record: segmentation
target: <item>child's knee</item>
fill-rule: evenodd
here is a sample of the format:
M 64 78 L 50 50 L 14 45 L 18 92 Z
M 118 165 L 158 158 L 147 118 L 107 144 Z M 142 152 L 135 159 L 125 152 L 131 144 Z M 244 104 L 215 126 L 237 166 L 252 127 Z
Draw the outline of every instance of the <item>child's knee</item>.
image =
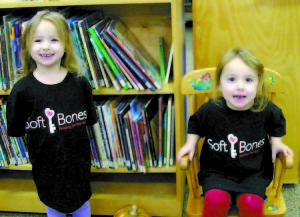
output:
M 229 209 L 230 207 L 231 201 L 231 197 L 229 193 L 225 191 L 217 189 L 212 189 L 205 194 L 204 203 L 204 204 L 217 209 L 219 208 L 224 209 Z
M 263 200 L 260 196 L 252 194 L 241 194 L 237 199 L 237 204 L 238 208 L 247 211 L 259 211 L 263 209 Z

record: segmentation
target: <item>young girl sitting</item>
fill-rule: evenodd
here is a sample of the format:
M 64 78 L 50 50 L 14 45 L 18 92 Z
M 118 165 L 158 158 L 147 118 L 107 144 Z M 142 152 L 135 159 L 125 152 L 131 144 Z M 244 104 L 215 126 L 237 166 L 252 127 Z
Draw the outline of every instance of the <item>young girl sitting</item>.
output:
M 184 154 L 188 154 L 191 161 L 195 151 L 196 145 L 201 137 L 205 137 L 200 158 L 200 171 L 198 175 L 199 183 L 202 187 L 205 196 L 204 201 L 203 217 L 226 217 L 231 204 L 236 202 L 241 217 L 262 217 L 265 192 L 267 187 L 273 179 L 273 163 L 278 152 L 282 152 L 286 155 L 293 155 L 293 151 L 283 143 L 281 138 L 286 132 L 286 124 L 282 111 L 268 99 L 267 87 L 264 81 L 264 67 L 251 52 L 245 49 L 238 48 L 230 50 L 225 54 L 217 67 L 212 99 L 200 107 L 189 119 L 186 144 L 181 148 L 178 154 L 178 162 Z M 223 93 L 221 98 L 216 97 L 218 89 Z
M 62 217 L 69 213 L 73 213 L 73 216 L 82 217 L 91 216 L 89 200 L 92 195 L 90 181 L 91 163 L 90 144 L 86 128 L 93 125 L 98 121 L 92 97 L 92 89 L 86 78 L 80 75 L 82 71 L 80 62 L 75 52 L 70 33 L 66 20 L 61 14 L 47 11 L 43 11 L 38 13 L 31 19 L 22 36 L 22 47 L 21 47 L 23 71 L 26 76 L 15 84 L 7 101 L 8 136 L 19 137 L 27 133 L 27 142 L 33 177 L 40 199 L 47 207 L 47 217 Z

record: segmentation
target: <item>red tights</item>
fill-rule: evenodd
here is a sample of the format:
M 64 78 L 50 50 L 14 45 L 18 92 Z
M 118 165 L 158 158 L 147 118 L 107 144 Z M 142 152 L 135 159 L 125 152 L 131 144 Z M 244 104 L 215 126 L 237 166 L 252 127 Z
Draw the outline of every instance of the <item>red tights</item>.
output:
M 214 189 L 207 192 L 204 199 L 203 217 L 227 217 L 228 211 L 230 209 L 231 201 L 231 196 L 228 192 L 216 189 Z M 263 199 L 259 196 L 252 194 L 242 194 L 237 197 L 237 206 L 239 209 L 239 217 L 263 217 Z

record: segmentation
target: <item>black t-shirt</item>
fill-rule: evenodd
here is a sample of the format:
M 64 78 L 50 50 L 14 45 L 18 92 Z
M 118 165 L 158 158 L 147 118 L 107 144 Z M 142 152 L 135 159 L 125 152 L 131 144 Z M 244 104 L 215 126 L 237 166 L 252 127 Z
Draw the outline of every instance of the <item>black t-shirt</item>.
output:
M 32 73 L 15 83 L 7 102 L 7 112 L 8 136 L 18 137 L 27 134 L 27 140 L 29 156 L 32 164 L 32 172 L 40 200 L 46 205 L 60 212 L 67 213 L 73 212 L 82 206 L 91 196 L 90 174 L 91 166 L 91 157 L 89 140 L 87 135 L 86 126 L 91 126 L 97 122 L 96 112 L 93 103 L 91 86 L 85 77 L 78 77 L 72 73 L 68 73 L 62 82 L 54 85 L 46 85 L 36 80 Z
M 203 188 L 204 193 L 212 189 L 221 189 L 229 192 L 257 194 L 264 198 L 266 188 L 270 183 L 273 177 L 273 168 L 271 148 L 269 137 L 281 137 L 285 135 L 285 119 L 280 109 L 270 101 L 266 108 L 260 112 L 253 112 L 249 110 L 241 111 L 232 110 L 226 104 L 225 99 L 221 97 L 222 105 L 218 105 L 211 100 L 200 107 L 190 118 L 188 124 L 188 134 L 195 134 L 205 138 L 200 157 L 200 171 L 198 175 L 199 183 Z

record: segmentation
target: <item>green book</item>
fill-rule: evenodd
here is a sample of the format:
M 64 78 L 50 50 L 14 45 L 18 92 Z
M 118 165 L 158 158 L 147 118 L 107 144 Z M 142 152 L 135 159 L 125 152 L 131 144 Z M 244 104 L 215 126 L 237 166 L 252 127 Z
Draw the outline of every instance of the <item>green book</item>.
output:
M 123 74 L 119 72 L 119 71 L 115 65 L 109 54 L 108 54 L 106 50 L 102 44 L 98 36 L 97 31 L 95 28 L 95 26 L 91 27 L 88 30 L 95 43 L 97 47 L 103 55 L 107 61 L 107 62 L 114 73 L 119 81 L 124 90 L 128 90 L 129 88 L 126 82 L 126 80 Z
M 166 76 L 165 63 L 164 45 L 164 39 L 161 35 L 159 38 L 159 47 L 160 63 L 160 76 L 162 80 L 165 80 Z

